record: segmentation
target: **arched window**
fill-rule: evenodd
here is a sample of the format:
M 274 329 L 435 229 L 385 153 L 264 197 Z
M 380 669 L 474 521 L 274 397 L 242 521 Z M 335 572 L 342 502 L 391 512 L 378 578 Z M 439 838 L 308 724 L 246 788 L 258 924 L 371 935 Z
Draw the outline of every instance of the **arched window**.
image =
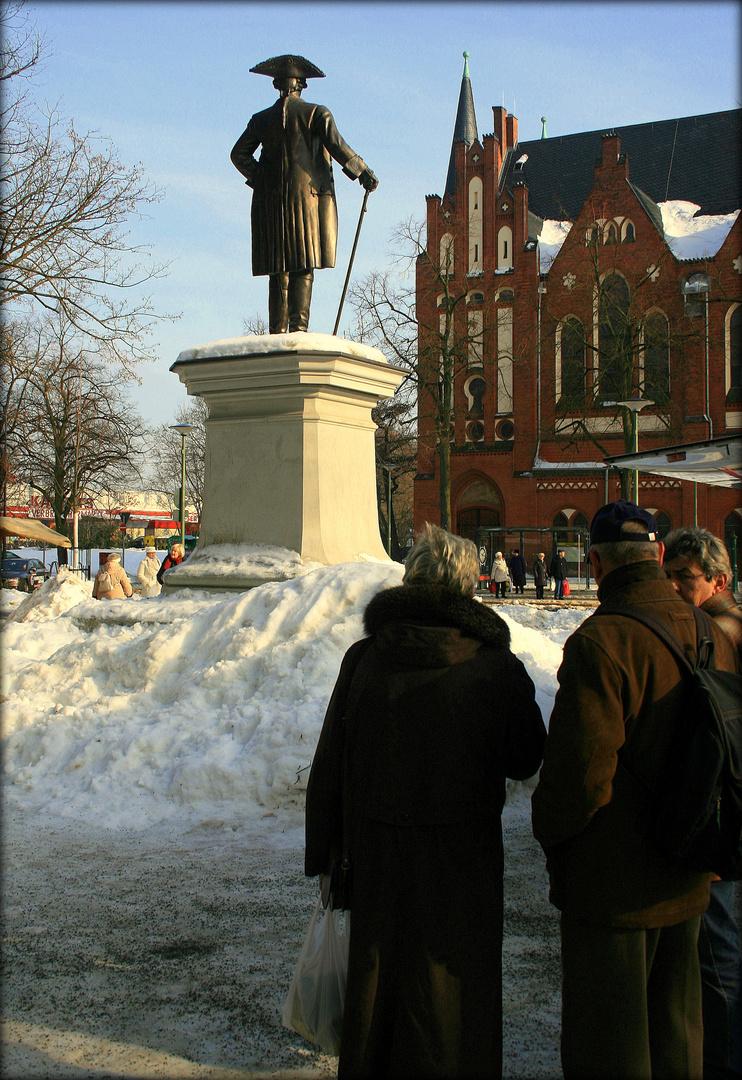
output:
M 557 331 L 557 391 L 558 405 L 563 408 L 579 408 L 584 403 L 586 394 L 585 347 L 585 331 L 581 321 L 570 316 L 561 325 Z
M 508 226 L 502 226 L 498 233 L 498 262 L 497 264 L 499 269 L 510 268 L 513 266 L 512 244 L 512 229 Z
M 514 303 L 514 290 L 511 288 L 501 288 L 497 293 L 495 298 L 497 303 Z
M 629 289 L 625 280 L 619 273 L 605 277 L 600 286 L 599 307 L 598 400 L 603 401 L 624 399 L 631 396 L 633 363 L 633 352 L 628 314 L 629 302 Z
M 738 304 L 734 307 L 729 309 L 726 319 L 726 376 L 727 386 L 726 403 L 731 404 L 738 404 L 742 402 L 742 304 Z
M 644 395 L 659 405 L 665 404 L 669 398 L 670 384 L 669 332 L 668 320 L 662 312 L 653 312 L 645 319 L 643 356 L 644 368 Z
M 482 269 L 482 198 L 483 186 L 482 181 L 479 177 L 475 177 L 470 181 L 469 189 L 469 273 L 476 273 Z
M 615 222 L 611 221 L 606 227 L 604 233 L 603 242 L 606 244 L 618 244 L 618 231 Z
M 658 538 L 660 539 L 664 539 L 672 529 L 671 520 L 667 514 L 661 511 L 656 511 L 654 514 L 655 520 L 657 524 Z
M 483 398 L 487 388 L 486 382 L 482 377 L 477 375 L 469 379 L 465 385 L 465 392 L 467 396 L 468 404 L 468 415 L 471 417 L 483 417 L 484 413 Z
M 572 529 L 589 529 L 589 523 L 587 517 L 584 513 L 578 511 L 572 519 L 571 523 Z
M 629 219 L 625 219 L 621 228 L 621 243 L 628 243 L 635 242 L 636 238 L 634 223 Z
M 445 233 L 442 237 L 440 243 L 440 268 L 442 276 L 451 278 L 454 274 L 454 237 L 449 233 Z
M 725 518 L 724 527 L 724 542 L 730 557 L 733 571 L 734 569 L 735 550 L 736 552 L 736 563 L 738 574 L 742 565 L 742 519 L 737 512 L 733 512 Z

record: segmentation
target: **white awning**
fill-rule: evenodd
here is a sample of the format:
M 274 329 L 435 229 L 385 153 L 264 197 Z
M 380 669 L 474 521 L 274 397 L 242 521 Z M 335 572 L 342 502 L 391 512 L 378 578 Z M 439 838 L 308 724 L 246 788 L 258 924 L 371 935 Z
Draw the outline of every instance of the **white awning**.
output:
M 39 520 L 0 516 L 0 532 L 8 536 L 13 536 L 53 544 L 57 546 L 72 547 L 72 541 L 67 537 L 46 526 Z
M 726 487 L 742 487 L 742 436 L 731 436 L 646 451 L 642 453 L 605 457 L 606 464 L 619 468 L 660 475 L 682 480 Z

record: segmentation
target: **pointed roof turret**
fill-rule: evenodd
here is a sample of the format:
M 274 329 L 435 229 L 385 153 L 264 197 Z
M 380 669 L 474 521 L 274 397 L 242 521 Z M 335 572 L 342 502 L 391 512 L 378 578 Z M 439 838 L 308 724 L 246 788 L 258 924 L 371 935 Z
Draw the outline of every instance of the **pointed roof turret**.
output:
M 463 54 L 464 60 L 464 66 L 450 157 L 446 183 L 444 195 L 455 195 L 455 147 L 458 142 L 465 142 L 469 148 L 478 138 L 478 132 L 472 91 L 469 74 L 468 61 L 469 54 L 466 50 Z

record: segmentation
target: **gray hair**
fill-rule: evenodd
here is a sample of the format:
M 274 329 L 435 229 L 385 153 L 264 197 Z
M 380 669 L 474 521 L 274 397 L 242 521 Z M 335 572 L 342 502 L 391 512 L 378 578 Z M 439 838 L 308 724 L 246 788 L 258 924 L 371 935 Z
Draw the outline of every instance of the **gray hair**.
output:
M 597 553 L 603 563 L 613 568 L 624 565 L 646 561 L 652 561 L 659 562 L 659 544 L 655 542 L 627 541 L 597 543 L 590 546 Z M 640 521 L 628 521 L 623 523 L 621 533 L 639 533 L 646 534 L 646 525 Z
M 452 534 L 437 526 L 426 523 L 420 533 L 414 546 L 405 562 L 404 585 L 423 585 L 438 584 L 468 597 L 472 594 L 479 582 L 479 560 L 476 546 L 472 541 Z
M 726 548 L 720 539 L 706 529 L 688 526 L 673 530 L 665 539 L 665 563 L 680 556 L 692 559 L 699 567 L 709 582 L 724 574 L 730 579 L 732 575 L 731 564 Z

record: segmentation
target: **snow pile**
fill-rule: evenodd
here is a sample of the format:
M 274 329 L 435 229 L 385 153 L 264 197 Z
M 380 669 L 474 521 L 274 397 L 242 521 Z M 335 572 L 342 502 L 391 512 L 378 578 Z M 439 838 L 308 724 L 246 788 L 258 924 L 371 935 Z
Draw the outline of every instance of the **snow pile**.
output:
M 572 226 L 572 222 L 546 219 L 543 223 L 538 242 L 539 246 L 540 272 L 547 273 L 551 267 Z
M 213 817 L 242 822 L 282 810 L 298 821 L 310 763 L 343 654 L 362 634 L 362 611 L 378 590 L 401 583 L 402 565 L 368 561 L 321 568 L 286 581 L 268 583 L 247 592 L 216 594 L 187 589 L 141 602 L 89 600 L 89 585 L 67 574 L 36 592 L 33 623 L 12 619 L 5 625 L 2 693 L 6 695 L 3 756 L 6 800 L 27 811 L 87 821 L 110 828 L 143 828 L 154 822 L 188 823 Z M 564 639 L 587 614 L 582 611 L 547 612 L 512 605 L 504 616 L 511 629 L 514 651 L 522 657 L 533 679 L 544 717 L 550 714 Z M 65 607 L 75 588 L 77 603 Z
M 320 568 L 322 564 L 302 559 L 298 552 L 281 547 L 265 544 L 218 544 L 199 548 L 180 565 L 178 571 L 178 584 L 198 584 L 200 578 L 209 571 L 224 579 L 224 586 L 229 588 L 232 583 L 241 584 L 247 579 L 254 579 L 261 582 L 267 580 L 285 580 L 299 576 Z
M 699 259 L 716 255 L 726 239 L 739 213 L 739 209 L 727 215 L 696 215 L 700 207 L 692 202 L 677 200 L 659 203 L 666 242 L 677 259 Z
M 60 616 L 74 606 L 92 597 L 92 583 L 82 579 L 77 575 L 61 567 L 57 575 L 48 579 L 30 594 L 26 595 L 8 618 L 8 622 L 43 621 Z

